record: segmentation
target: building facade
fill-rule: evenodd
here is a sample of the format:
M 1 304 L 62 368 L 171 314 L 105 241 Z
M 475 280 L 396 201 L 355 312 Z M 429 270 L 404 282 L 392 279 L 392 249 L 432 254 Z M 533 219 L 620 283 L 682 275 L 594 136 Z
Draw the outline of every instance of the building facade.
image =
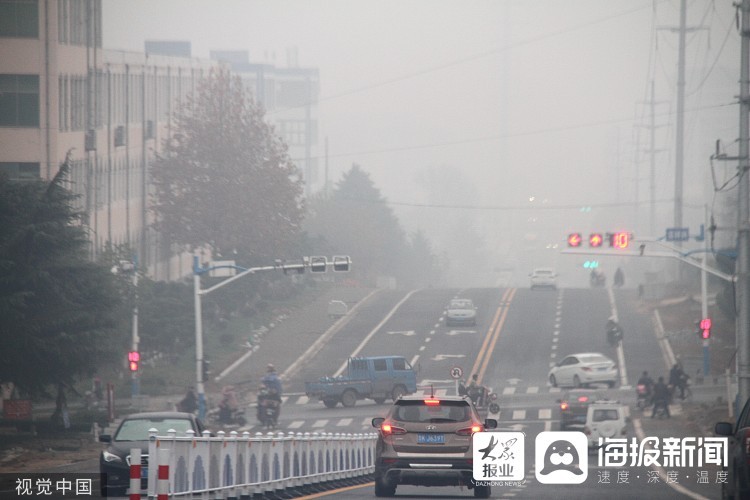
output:
M 100 0 L 0 0 L 0 168 L 16 179 L 52 179 L 67 156 L 71 164 L 70 189 L 78 195 L 78 209 L 83 211 L 90 236 L 90 254 L 94 259 L 109 247 L 127 246 L 136 253 L 140 267 L 156 280 L 174 280 L 191 273 L 192 259 L 150 229 L 149 200 L 149 165 L 162 148 L 162 142 L 172 134 L 172 115 L 210 70 L 226 64 L 219 61 L 189 57 L 189 42 L 164 42 L 148 45 L 145 53 L 106 50 L 102 48 L 102 6 Z M 277 126 L 277 132 L 290 142 L 290 153 L 304 172 L 310 171 L 310 163 L 300 165 L 299 158 L 311 158 L 313 152 L 312 105 L 268 116 Z M 255 89 L 269 85 L 282 90 L 270 93 L 276 102 L 289 103 L 287 84 L 275 79 L 310 83 L 310 76 L 263 67 Z

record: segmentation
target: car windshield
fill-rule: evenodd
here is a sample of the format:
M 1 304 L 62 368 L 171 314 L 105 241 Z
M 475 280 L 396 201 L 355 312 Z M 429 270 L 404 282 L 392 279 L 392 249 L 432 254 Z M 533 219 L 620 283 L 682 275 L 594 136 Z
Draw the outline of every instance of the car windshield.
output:
M 441 423 L 464 422 L 470 420 L 471 412 L 469 405 L 464 401 L 442 401 L 436 405 L 428 405 L 421 401 L 403 401 L 394 406 L 393 412 L 393 418 L 399 421 L 413 423 Z
M 613 420 L 615 421 L 619 419 L 619 413 L 617 409 L 594 409 L 592 420 L 595 422 L 611 421 Z
M 602 355 L 592 355 L 590 356 L 579 356 L 581 363 L 589 364 L 590 363 L 598 363 L 611 362 L 610 359 Z
M 146 419 L 130 419 L 123 421 L 114 438 L 115 441 L 143 441 L 148 439 L 149 430 L 153 428 L 157 429 L 157 434 L 162 435 L 166 434 L 170 430 L 176 430 L 179 436 L 192 429 L 191 420 L 180 418 L 164 418 L 162 419 L 152 418 Z
M 547 270 L 541 269 L 542 270 L 537 270 L 536 269 L 535 274 L 540 275 L 549 275 L 553 274 L 551 270 Z
M 473 305 L 471 301 L 465 300 L 455 300 L 450 303 L 449 308 L 454 309 L 469 309 L 473 307 Z

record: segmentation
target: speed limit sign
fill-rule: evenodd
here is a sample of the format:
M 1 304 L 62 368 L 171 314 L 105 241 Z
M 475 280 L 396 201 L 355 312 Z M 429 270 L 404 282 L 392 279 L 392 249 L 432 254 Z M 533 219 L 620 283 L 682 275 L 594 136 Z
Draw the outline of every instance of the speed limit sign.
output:
M 451 376 L 452 378 L 457 380 L 461 378 L 463 374 L 462 368 L 458 366 L 455 366 L 451 368 Z

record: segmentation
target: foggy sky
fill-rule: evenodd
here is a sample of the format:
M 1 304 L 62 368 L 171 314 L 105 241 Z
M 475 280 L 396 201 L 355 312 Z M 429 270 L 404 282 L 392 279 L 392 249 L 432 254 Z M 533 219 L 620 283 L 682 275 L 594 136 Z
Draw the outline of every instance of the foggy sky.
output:
M 655 81 L 657 106 L 657 200 L 672 200 L 674 193 L 674 133 L 676 89 L 677 34 L 663 28 L 677 26 L 679 1 L 551 0 L 530 1 L 400 0 L 137 0 L 121 1 L 103 0 L 104 48 L 143 51 L 143 40 L 190 40 L 195 57 L 208 57 L 209 50 L 248 49 L 251 61 L 287 66 L 286 49 L 296 47 L 299 66 L 319 68 L 321 84 L 319 111 L 321 154 L 324 137 L 329 139 L 329 167 L 333 181 L 353 163 L 361 164 L 391 203 L 481 206 L 467 215 L 482 230 L 524 220 L 525 213 L 496 210 L 503 206 L 526 207 L 532 195 L 536 202 L 557 205 L 633 202 L 638 188 L 641 213 L 629 207 L 605 212 L 612 225 L 633 226 L 647 213 L 648 169 L 645 102 L 650 78 Z M 689 2 L 688 25 L 706 27 L 688 34 L 685 203 L 701 205 L 710 200 L 708 159 L 718 138 L 728 145 L 727 154 L 736 154 L 738 114 L 739 36 L 734 28 L 732 1 L 707 1 Z M 428 225 L 447 217 L 446 208 L 393 206 L 408 226 Z M 661 229 L 671 221 L 672 202 L 659 203 Z M 685 219 L 702 217 L 702 210 L 685 208 Z M 558 213 L 561 226 L 576 226 Z

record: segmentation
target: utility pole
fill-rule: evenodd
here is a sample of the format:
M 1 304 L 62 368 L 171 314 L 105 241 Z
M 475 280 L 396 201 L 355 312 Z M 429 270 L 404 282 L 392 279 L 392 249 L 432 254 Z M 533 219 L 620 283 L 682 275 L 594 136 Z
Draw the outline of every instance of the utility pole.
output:
M 680 15 L 678 61 L 677 98 L 676 133 L 675 174 L 674 215 L 674 227 L 682 227 L 683 219 L 682 209 L 683 207 L 683 183 L 684 159 L 683 155 L 684 151 L 684 110 L 685 88 L 685 52 L 686 34 L 687 0 L 681 0 L 680 5 Z
M 749 86 L 750 76 L 748 60 L 750 56 L 750 0 L 741 0 L 741 54 L 739 138 L 739 159 L 738 172 L 739 176 L 738 199 L 738 254 L 736 266 L 737 282 L 738 315 L 736 329 L 738 392 L 739 404 L 744 404 L 750 397 L 750 308 L 750 283 L 749 279 L 750 263 L 750 181 L 748 177 L 748 137 L 749 127 L 748 118 L 750 110 L 750 91 Z
M 655 122 L 656 118 L 656 105 L 666 103 L 666 101 L 656 101 L 655 96 L 655 84 L 653 79 L 650 86 L 651 90 L 651 98 L 648 102 L 650 110 L 650 123 L 648 127 L 650 134 L 650 145 L 647 151 L 649 154 L 649 195 L 650 199 L 649 218 L 649 235 L 656 235 L 656 153 L 664 150 L 656 148 L 656 130 L 657 126 Z

